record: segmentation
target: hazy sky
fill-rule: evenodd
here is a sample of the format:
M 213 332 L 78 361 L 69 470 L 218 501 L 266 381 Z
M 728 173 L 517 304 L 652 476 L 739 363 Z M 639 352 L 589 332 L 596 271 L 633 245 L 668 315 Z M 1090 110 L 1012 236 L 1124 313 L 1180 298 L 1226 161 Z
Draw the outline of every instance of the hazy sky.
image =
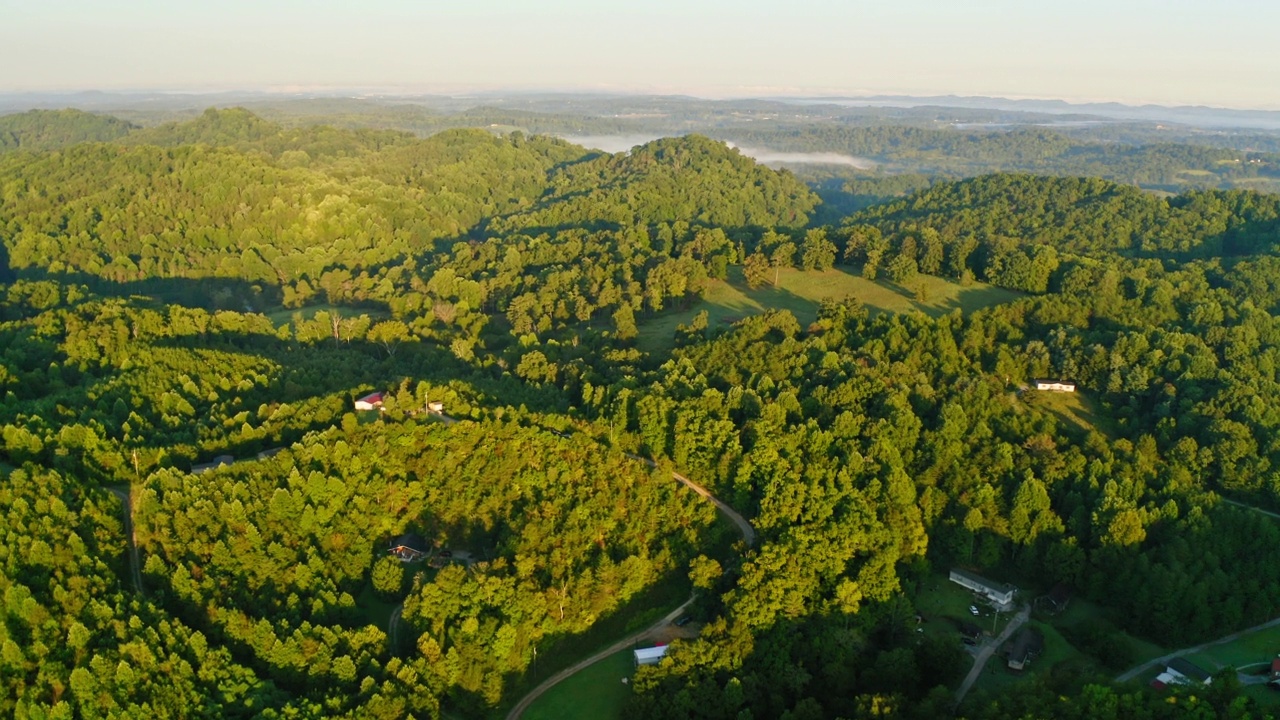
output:
M 1186 103 L 1280 109 L 1280 0 L 692 0 L 653 0 L 625 3 L 602 0 L 366 0 L 360 3 L 331 0 L 0 0 L 0 90 L 87 89 L 214 89 L 358 87 L 440 91 L 511 88 L 681 92 L 706 96 L 838 93 L 975 94 L 1137 102 Z

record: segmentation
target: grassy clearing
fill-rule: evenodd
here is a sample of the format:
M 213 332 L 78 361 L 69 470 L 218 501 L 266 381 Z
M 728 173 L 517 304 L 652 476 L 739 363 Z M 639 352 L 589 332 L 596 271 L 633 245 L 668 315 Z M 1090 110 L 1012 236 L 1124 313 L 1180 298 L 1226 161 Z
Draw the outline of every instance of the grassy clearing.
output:
M 1210 647 L 1201 652 L 1189 655 L 1188 659 L 1207 670 L 1212 672 L 1223 667 L 1230 666 L 1238 668 L 1261 663 L 1268 663 L 1280 653 L 1280 627 L 1272 627 L 1242 636 L 1229 643 Z
M 958 309 L 965 313 L 1022 297 L 1020 293 L 979 283 L 963 286 L 941 278 L 922 275 L 906 289 L 884 279 L 871 281 L 861 277 L 854 268 L 840 268 L 824 271 L 781 270 L 777 287 L 769 285 L 753 290 L 747 287 L 740 268 L 734 266 L 727 281 L 713 281 L 700 299 L 687 309 L 664 313 L 641 322 L 639 342 L 640 348 L 652 351 L 671 348 L 677 326 L 690 323 L 696 314 L 704 310 L 708 312 L 710 327 L 715 327 L 772 309 L 788 309 L 804 326 L 814 321 L 822 300 L 856 297 L 872 312 L 904 312 L 915 310 L 937 317 Z
M 692 589 L 686 573 L 674 572 L 661 581 L 635 596 L 624 606 L 598 621 L 586 632 L 579 635 L 548 638 L 539 645 L 537 668 L 532 668 L 505 695 L 513 703 L 550 676 L 635 631 L 644 629 L 687 600 Z M 504 717 L 509 706 L 504 706 L 492 714 L 494 718 Z
M 1074 425 L 1084 431 L 1094 430 L 1107 433 L 1106 423 L 1100 422 L 1101 417 L 1097 411 L 1096 401 L 1081 392 L 1066 393 L 1029 390 L 1022 394 L 1023 400 L 1030 406 L 1050 412 L 1066 423 Z
M 1110 621 L 1108 610 L 1080 597 L 1073 597 L 1065 611 L 1049 620 L 1055 627 L 1068 630 L 1095 622 Z M 1131 655 L 1122 668 L 1113 668 L 1117 673 L 1130 667 L 1167 654 L 1171 649 L 1144 640 L 1117 629 L 1115 632 L 1122 641 L 1130 647 Z
M 953 582 L 946 575 L 936 574 L 923 581 L 918 589 L 914 604 L 917 610 L 925 619 L 921 626 L 926 634 L 950 634 L 960 643 L 960 624 L 970 623 L 980 628 L 985 634 L 998 635 L 1009 622 L 1013 613 L 996 614 L 986 602 L 977 600 L 972 592 Z M 976 606 L 980 613 L 975 617 L 969 610 L 970 606 Z
M 1099 675 L 1111 676 L 1128 667 L 1166 654 L 1168 649 L 1133 637 L 1119 630 L 1113 630 L 1110 636 L 1128 648 L 1121 659 L 1112 661 L 1112 665 L 1125 664 L 1122 668 L 1108 667 L 1087 648 L 1074 645 L 1068 638 L 1077 636 L 1072 630 L 1101 622 L 1109 622 L 1109 612 L 1104 608 L 1080 598 L 1073 598 L 1065 611 L 1057 615 L 1047 615 L 1037 611 L 1027 625 L 1040 631 L 1045 640 L 1044 652 L 1020 672 L 1008 669 L 1003 649 L 992 657 L 974 689 L 980 695 L 997 694 L 1012 685 L 1025 682 L 1032 678 L 1053 676 L 1058 683 L 1079 684 Z M 995 614 L 984 602 L 975 600 L 971 592 L 948 579 L 947 575 L 935 574 L 922 581 L 916 592 L 915 607 L 925 617 L 924 634 L 937 634 L 960 641 L 960 623 L 970 623 L 977 626 L 989 637 L 998 635 L 1012 618 L 1012 613 Z M 1035 589 L 1023 588 L 1022 600 L 1029 601 L 1036 595 Z M 979 616 L 973 616 L 968 609 L 972 604 L 979 608 Z
M 385 632 L 388 631 L 391 614 L 398 603 L 383 601 L 374 591 L 371 583 L 366 583 L 362 590 L 355 599 L 357 608 L 364 623 L 377 626 Z
M 1258 684 L 1245 687 L 1241 694 L 1252 699 L 1262 706 L 1272 710 L 1280 706 L 1280 692 L 1265 684 Z
M 1007 665 L 1005 650 L 1012 645 L 1017 633 L 1006 644 L 1006 648 L 997 651 L 988 663 L 986 669 L 975 683 L 974 690 L 983 693 L 998 693 L 1012 686 L 1031 681 L 1035 678 L 1055 673 L 1087 669 L 1093 665 L 1093 661 L 1074 647 L 1051 625 L 1038 621 L 1029 621 L 1026 626 L 1039 631 L 1044 639 L 1044 648 L 1040 656 L 1030 661 L 1022 671 L 1011 670 Z
M 577 673 L 549 690 L 530 705 L 522 716 L 526 720 L 610 720 L 621 716 L 622 709 L 630 693 L 630 685 L 622 682 L 622 678 L 630 678 L 634 671 L 633 660 L 631 650 L 623 650 Z

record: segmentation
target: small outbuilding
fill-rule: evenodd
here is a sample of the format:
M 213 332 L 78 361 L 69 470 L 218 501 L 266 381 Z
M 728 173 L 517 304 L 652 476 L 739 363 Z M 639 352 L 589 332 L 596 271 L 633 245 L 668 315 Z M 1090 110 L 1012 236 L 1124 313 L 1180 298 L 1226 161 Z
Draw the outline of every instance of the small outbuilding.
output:
M 1072 595 L 1069 587 L 1063 583 L 1057 583 L 1049 593 L 1036 599 L 1036 604 L 1038 609 L 1054 614 L 1060 613 L 1067 608 Z
M 664 645 L 647 648 L 642 648 L 634 650 L 634 660 L 636 666 L 658 664 L 667 652 L 668 646 Z
M 431 401 L 427 403 L 427 409 L 429 413 L 440 415 L 444 414 L 444 406 L 443 402 L 437 401 Z
M 1023 627 L 1016 637 L 1009 653 L 1007 665 L 1011 670 L 1022 671 L 1026 665 L 1043 651 L 1044 643 L 1043 636 L 1035 629 L 1028 627 Z
M 358 411 L 365 411 L 380 410 L 383 405 L 383 392 L 375 392 L 369 394 L 354 401 L 354 409 Z

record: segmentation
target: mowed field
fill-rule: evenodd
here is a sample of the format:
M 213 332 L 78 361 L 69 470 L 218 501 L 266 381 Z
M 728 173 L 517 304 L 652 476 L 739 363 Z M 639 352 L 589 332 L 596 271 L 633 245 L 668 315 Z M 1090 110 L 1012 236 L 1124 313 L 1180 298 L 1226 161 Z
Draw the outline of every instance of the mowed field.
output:
M 770 284 L 754 290 L 748 289 L 739 267 L 732 267 L 728 281 L 713 281 L 700 300 L 687 309 L 664 313 L 639 321 L 639 346 L 648 351 L 667 349 L 673 345 L 676 327 L 689 323 L 697 313 L 706 310 L 712 328 L 772 309 L 788 309 L 804 326 L 814 321 L 822 300 L 856 298 L 872 312 L 903 312 L 917 310 L 936 317 L 957 309 L 967 312 L 1023 297 L 1020 293 L 976 282 L 965 286 L 937 277 L 922 275 L 912 282 L 910 289 L 895 285 L 886 279 L 871 281 L 861 277 L 856 268 L 840 267 L 825 271 L 781 270 L 777 288 Z
M 1021 398 L 1029 406 L 1034 407 L 1050 412 L 1066 423 L 1072 424 L 1085 431 L 1094 430 L 1107 434 L 1114 435 L 1114 430 L 1106 420 L 1104 415 L 1099 414 L 1096 401 L 1087 394 L 1086 390 L 1082 389 L 1078 392 L 1070 393 L 1030 390 L 1022 393 Z
M 1188 655 L 1188 659 L 1207 670 L 1212 672 L 1224 667 L 1230 666 L 1247 673 L 1270 665 L 1272 659 L 1280 655 L 1280 625 L 1244 635 L 1228 643 L 1209 647 L 1200 652 Z
M 628 648 L 578 672 L 552 688 L 530 705 L 522 716 L 522 720 L 605 720 L 620 717 L 623 706 L 630 692 L 630 685 L 621 681 L 625 678 L 629 680 L 634 671 L 633 652 Z

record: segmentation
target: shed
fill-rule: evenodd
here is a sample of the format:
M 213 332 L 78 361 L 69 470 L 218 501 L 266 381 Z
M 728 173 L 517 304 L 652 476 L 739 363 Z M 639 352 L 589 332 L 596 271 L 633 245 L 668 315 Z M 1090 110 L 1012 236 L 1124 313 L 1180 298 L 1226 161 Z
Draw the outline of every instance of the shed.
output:
M 647 648 L 642 648 L 634 650 L 634 661 L 637 666 L 657 664 L 666 654 L 668 647 L 664 645 Z
M 1043 651 L 1044 642 L 1043 637 L 1037 630 L 1029 627 L 1024 627 L 1019 632 L 1009 653 L 1007 666 L 1011 669 L 1020 671 L 1024 669 L 1026 665 Z
M 1048 594 L 1037 598 L 1036 603 L 1038 608 L 1054 614 L 1060 613 L 1066 609 L 1072 596 L 1070 588 L 1065 583 L 1057 583 Z

